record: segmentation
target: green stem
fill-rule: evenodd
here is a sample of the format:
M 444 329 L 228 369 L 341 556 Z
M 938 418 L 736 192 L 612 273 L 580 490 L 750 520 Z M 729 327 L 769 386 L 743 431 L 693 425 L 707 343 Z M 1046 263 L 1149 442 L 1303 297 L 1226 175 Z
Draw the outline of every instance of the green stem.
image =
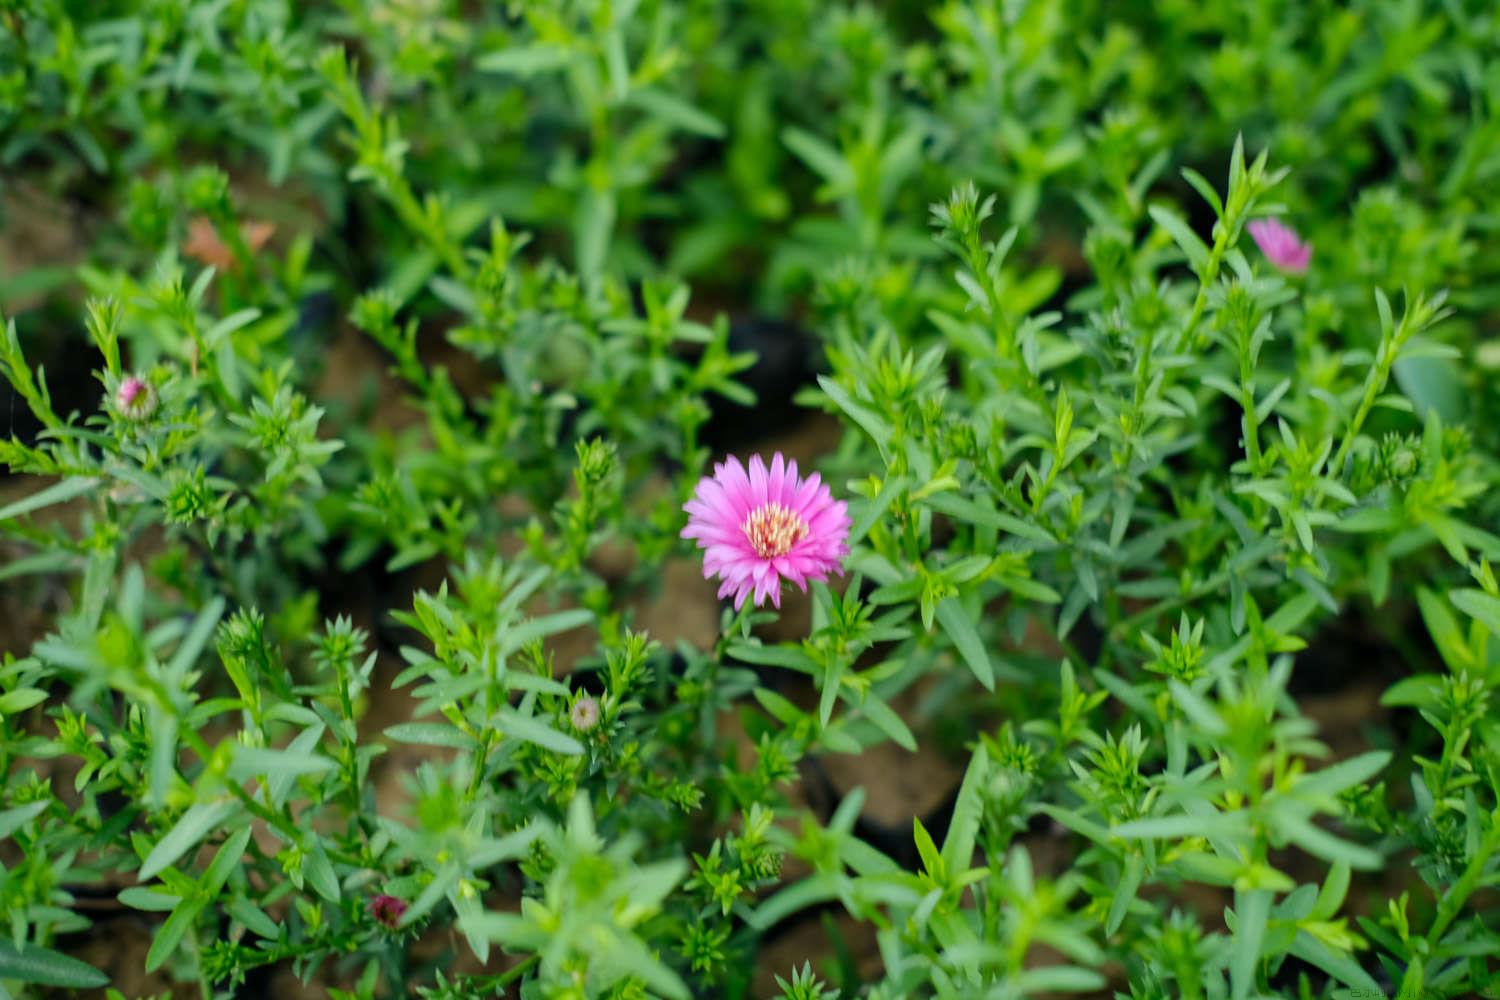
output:
M 199 943 L 195 919 L 190 925 L 187 932 L 188 939 L 194 956 L 195 970 L 202 1000 L 212 1000 L 213 994 L 212 985 L 208 979 L 204 965 L 202 950 Z
M 1223 257 L 1228 248 L 1228 234 L 1237 228 L 1237 219 L 1234 225 L 1230 225 L 1228 220 L 1224 220 L 1217 228 L 1216 238 L 1205 266 L 1205 273 L 1200 276 L 1198 291 L 1189 317 L 1178 340 L 1176 349 L 1179 354 L 1194 345 L 1197 328 L 1206 309 L 1208 290 L 1216 283 Z
M 1258 423 L 1253 385 L 1253 373 L 1250 368 L 1249 347 L 1242 347 L 1240 363 L 1241 405 L 1244 412 L 1242 428 L 1251 477 L 1260 476 L 1262 456 L 1258 433 Z
M 518 979 L 540 961 L 540 955 L 532 954 L 509 970 L 493 979 L 492 986 L 497 990 Z
M 1362 426 L 1372 408 L 1376 398 L 1388 379 L 1390 367 L 1386 342 L 1382 342 L 1380 349 L 1380 357 L 1375 367 L 1371 369 L 1360 403 L 1348 427 L 1329 468 L 1330 473 L 1336 475 L 1342 470 Z
M 1450 924 L 1456 919 L 1468 897 L 1476 891 L 1492 856 L 1500 846 L 1500 824 L 1495 824 L 1465 868 L 1464 872 L 1443 897 L 1439 904 L 1433 923 L 1426 936 L 1430 948 L 1435 948 Z

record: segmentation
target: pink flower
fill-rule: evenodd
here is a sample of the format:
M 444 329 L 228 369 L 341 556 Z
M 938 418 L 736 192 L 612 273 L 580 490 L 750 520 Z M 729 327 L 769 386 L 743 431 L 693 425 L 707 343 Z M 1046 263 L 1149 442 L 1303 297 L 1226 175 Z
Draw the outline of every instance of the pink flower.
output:
M 1311 246 L 1302 240 L 1294 230 L 1275 218 L 1252 220 L 1247 227 L 1258 248 L 1274 266 L 1286 271 L 1299 274 L 1307 272 L 1312 250 Z
M 387 894 L 379 894 L 373 898 L 369 905 L 369 911 L 372 917 L 378 922 L 389 929 L 396 929 L 407 908 L 407 903 L 401 899 Z
M 157 400 L 155 390 L 145 381 L 134 375 L 129 375 L 120 382 L 115 393 L 115 402 L 117 410 L 125 417 L 136 420 L 145 419 L 155 410 Z
M 790 580 L 806 592 L 808 580 L 825 580 L 831 572 L 843 573 L 839 562 L 848 554 L 847 535 L 851 524 L 844 501 L 835 501 L 816 473 L 804 480 L 799 478 L 795 460 L 787 464 L 777 452 L 768 470 L 760 455 L 751 456 L 748 472 L 734 456 L 715 466 L 714 475 L 700 480 L 693 499 L 683 506 L 690 519 L 681 537 L 695 539 L 704 553 L 704 577 L 720 577 L 719 598 L 734 594 L 736 611 L 753 592 L 755 606 L 763 605 L 767 597 L 779 608 L 782 579 Z

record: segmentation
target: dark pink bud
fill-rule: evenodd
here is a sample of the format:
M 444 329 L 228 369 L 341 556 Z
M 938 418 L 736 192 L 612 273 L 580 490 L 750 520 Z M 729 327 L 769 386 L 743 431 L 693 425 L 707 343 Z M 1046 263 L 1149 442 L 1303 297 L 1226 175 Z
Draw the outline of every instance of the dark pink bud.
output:
M 396 929 L 407 908 L 407 903 L 402 899 L 386 894 L 379 894 L 369 903 L 369 912 L 376 921 L 389 929 Z

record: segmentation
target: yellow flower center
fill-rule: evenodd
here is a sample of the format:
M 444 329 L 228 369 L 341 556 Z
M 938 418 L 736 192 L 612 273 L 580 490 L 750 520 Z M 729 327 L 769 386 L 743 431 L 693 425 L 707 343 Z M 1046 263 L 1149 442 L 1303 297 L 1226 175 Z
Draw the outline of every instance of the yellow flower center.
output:
M 796 513 L 777 503 L 771 503 L 760 506 L 750 513 L 743 527 L 744 532 L 756 554 L 763 558 L 775 558 L 784 555 L 799 541 L 808 534 L 809 528 L 806 522 Z

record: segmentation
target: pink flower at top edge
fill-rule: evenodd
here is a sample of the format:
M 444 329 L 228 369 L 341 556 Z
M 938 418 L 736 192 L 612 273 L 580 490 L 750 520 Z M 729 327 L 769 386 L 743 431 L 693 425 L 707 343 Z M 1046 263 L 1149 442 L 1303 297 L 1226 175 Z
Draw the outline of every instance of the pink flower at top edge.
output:
M 700 479 L 693 499 L 683 506 L 690 519 L 680 535 L 695 540 L 704 553 L 704 577 L 720 577 L 719 598 L 733 594 L 736 611 L 752 593 L 756 607 L 768 599 L 779 609 L 781 580 L 789 580 L 806 592 L 808 580 L 821 581 L 834 572 L 842 574 L 841 560 L 848 554 L 847 538 L 851 523 L 844 501 L 836 501 L 816 473 L 800 479 L 795 461 L 788 463 L 776 452 L 768 469 L 760 455 L 751 456 L 748 470 L 734 456 L 715 466 L 713 476 Z
M 1305 273 L 1308 268 L 1312 250 L 1311 246 L 1300 238 L 1296 231 L 1274 218 L 1252 220 L 1246 227 L 1257 246 L 1270 262 L 1279 269 L 1298 274 Z

